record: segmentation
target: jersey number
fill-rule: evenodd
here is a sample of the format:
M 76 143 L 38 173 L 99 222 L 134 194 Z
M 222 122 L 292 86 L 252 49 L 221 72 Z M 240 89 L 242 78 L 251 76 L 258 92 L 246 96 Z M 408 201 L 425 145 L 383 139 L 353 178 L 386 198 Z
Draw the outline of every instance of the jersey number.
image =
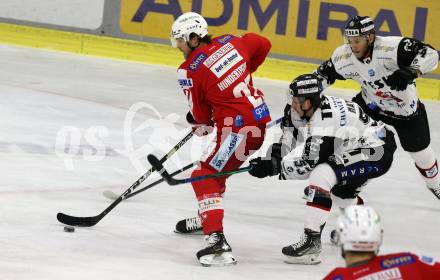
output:
M 253 106 L 255 108 L 259 106 L 263 103 L 263 99 L 258 96 L 259 97 L 258 99 L 253 96 L 250 87 L 252 87 L 250 84 L 250 75 L 247 75 L 245 79 L 234 87 L 233 92 L 234 97 L 237 98 L 247 97 L 249 101 Z M 255 90 L 256 89 L 252 90 L 255 91 Z

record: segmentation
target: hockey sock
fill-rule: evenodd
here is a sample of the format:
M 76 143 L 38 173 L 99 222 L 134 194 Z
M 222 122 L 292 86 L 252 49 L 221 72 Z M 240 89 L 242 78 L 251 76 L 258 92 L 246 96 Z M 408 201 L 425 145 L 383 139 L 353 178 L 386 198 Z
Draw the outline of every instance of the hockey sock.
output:
M 410 153 L 411 157 L 415 160 L 415 164 L 422 176 L 428 186 L 434 188 L 438 187 L 440 182 L 440 177 L 438 174 L 438 166 L 436 158 L 431 146 L 428 146 L 427 148 L 421 151 L 413 153 Z
M 219 194 L 211 194 L 207 195 L 203 195 L 202 197 L 198 197 L 199 209 L 199 215 L 201 218 L 204 235 L 208 235 L 213 232 L 223 232 L 223 228 L 222 223 L 224 214 L 224 210 L 222 204 L 222 196 Z
M 311 173 L 309 179 L 310 186 L 306 204 L 307 206 L 305 215 L 306 215 L 305 227 L 314 231 L 320 232 L 322 226 L 327 220 L 332 204 L 330 196 L 330 190 L 337 182 L 336 176 L 332 168 L 328 164 L 324 163 L 317 166 Z

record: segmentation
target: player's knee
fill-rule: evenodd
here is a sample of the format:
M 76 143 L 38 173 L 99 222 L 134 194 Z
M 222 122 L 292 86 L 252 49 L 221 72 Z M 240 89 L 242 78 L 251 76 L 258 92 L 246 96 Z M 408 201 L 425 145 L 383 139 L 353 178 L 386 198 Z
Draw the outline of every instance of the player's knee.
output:
M 322 164 L 317 165 L 312 171 L 309 178 L 309 184 L 314 186 L 318 186 L 328 191 L 329 190 L 337 183 L 337 179 L 336 175 L 334 171 L 330 166 L 330 165 L 326 163 L 322 163 Z

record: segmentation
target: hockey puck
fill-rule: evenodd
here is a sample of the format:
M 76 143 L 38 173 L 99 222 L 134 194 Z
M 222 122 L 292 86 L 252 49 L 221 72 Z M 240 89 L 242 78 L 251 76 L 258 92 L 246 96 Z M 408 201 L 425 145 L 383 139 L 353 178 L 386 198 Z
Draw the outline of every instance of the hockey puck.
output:
M 65 226 L 64 229 L 65 232 L 74 232 L 75 230 L 76 229 L 72 226 Z

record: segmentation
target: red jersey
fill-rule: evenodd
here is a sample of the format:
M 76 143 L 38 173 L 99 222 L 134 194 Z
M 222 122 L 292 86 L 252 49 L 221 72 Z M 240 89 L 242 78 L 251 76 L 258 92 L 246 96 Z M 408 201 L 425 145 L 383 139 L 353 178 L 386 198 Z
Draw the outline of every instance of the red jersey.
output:
M 429 280 L 440 279 L 440 263 L 434 261 L 434 259 L 429 257 L 419 257 L 410 253 L 398 253 L 394 254 L 386 255 L 376 257 L 367 263 L 356 266 L 344 268 L 337 268 L 324 278 L 324 280 L 349 280 L 353 279 L 362 280 L 399 280 L 403 279 L 418 280 L 425 279 Z
M 263 98 L 263 93 L 254 87 L 251 75 L 264 61 L 271 47 L 271 43 L 265 38 L 253 33 L 249 33 L 239 37 L 225 35 L 213 38 L 211 44 L 198 48 L 192 52 L 178 70 L 178 82 L 188 100 L 191 113 L 196 121 L 201 124 L 206 124 L 213 120 L 217 125 L 223 126 L 223 118 L 232 117 L 235 121 L 236 126 L 264 124 L 271 120 L 269 112 Z

